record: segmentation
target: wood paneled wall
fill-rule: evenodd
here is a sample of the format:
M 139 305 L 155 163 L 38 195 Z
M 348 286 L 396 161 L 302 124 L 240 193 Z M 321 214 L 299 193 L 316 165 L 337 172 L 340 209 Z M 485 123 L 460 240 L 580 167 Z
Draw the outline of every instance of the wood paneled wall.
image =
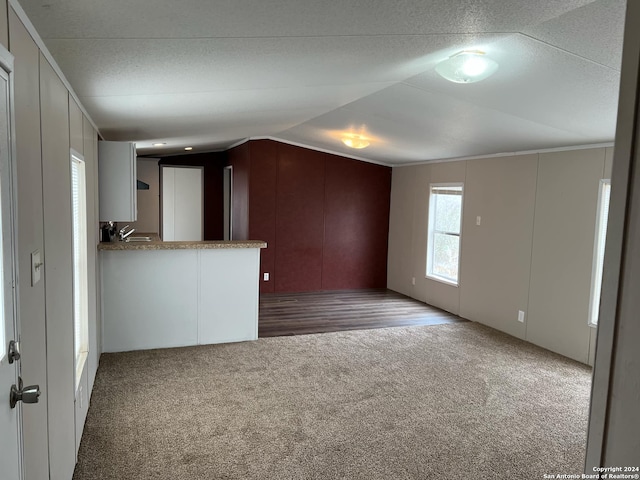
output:
M 232 220 L 233 224 L 232 231 L 232 238 L 235 240 L 244 240 L 249 239 L 249 184 L 250 162 L 249 144 L 245 143 L 227 151 L 227 161 L 233 168 L 233 187 Z
M 233 166 L 234 182 L 234 239 L 255 239 L 267 241 L 268 248 L 261 251 L 261 292 L 292 292 L 386 287 L 387 249 L 391 179 L 391 168 L 384 167 L 268 140 L 249 141 L 229 151 L 229 162 Z M 269 281 L 263 281 L 263 273 L 270 273 Z

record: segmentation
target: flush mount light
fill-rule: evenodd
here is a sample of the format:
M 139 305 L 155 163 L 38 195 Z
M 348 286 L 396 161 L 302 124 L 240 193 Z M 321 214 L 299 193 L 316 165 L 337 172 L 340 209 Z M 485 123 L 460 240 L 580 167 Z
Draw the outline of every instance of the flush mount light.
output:
M 444 78 L 455 83 L 473 83 L 483 80 L 487 78 L 497 71 L 498 67 L 498 63 L 486 56 L 485 52 L 478 50 L 465 50 L 452 55 L 448 59 L 441 62 L 435 67 L 436 72 Z
M 361 149 L 366 147 L 370 145 L 369 139 L 365 136 L 361 134 L 355 133 L 348 133 L 343 135 L 341 139 L 343 143 L 347 146 L 351 148 L 357 149 Z
M 193 150 L 193 147 L 185 147 L 184 150 L 189 151 Z
M 159 146 L 163 146 L 167 144 L 165 143 L 154 143 L 151 145 L 157 147 Z

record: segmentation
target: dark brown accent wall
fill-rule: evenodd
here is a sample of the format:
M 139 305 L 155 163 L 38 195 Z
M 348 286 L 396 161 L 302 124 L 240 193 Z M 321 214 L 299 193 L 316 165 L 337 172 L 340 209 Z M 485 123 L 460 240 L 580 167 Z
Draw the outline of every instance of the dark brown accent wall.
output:
M 249 183 L 250 165 L 249 142 L 243 144 L 227 151 L 227 158 L 228 164 L 232 166 L 232 187 L 233 191 L 232 208 L 232 238 L 235 240 L 249 240 Z
M 347 289 L 384 288 L 386 284 L 387 248 L 391 178 L 391 168 L 349 159 L 269 140 L 249 141 L 228 151 L 229 163 L 233 165 L 234 185 L 234 239 L 264 239 L 269 246 L 261 251 L 261 292 L 288 292 Z M 262 273 L 270 273 L 270 281 L 262 281 Z
M 222 240 L 224 235 L 223 198 L 223 171 L 227 161 L 226 152 L 215 152 L 211 153 L 193 154 L 165 157 L 159 161 L 159 166 L 199 166 L 203 167 L 204 185 L 204 240 Z
M 276 202 L 276 263 L 274 283 L 276 292 L 314 291 L 322 289 L 322 264 L 324 241 L 324 195 L 326 154 L 286 145 L 279 145 Z
M 276 215 L 277 205 L 276 201 L 277 183 L 278 143 L 266 140 L 250 141 L 251 168 L 253 180 L 250 184 L 249 203 L 249 210 L 251 214 L 251 221 L 249 225 L 249 237 L 267 241 L 268 248 L 262 249 L 260 254 L 261 272 L 260 288 L 262 292 L 274 292 L 276 256 Z M 270 272 L 271 278 L 267 283 L 261 279 L 263 272 Z
M 382 288 L 386 286 L 386 276 L 390 197 L 390 168 L 335 156 L 326 162 L 325 183 L 324 228 L 324 244 L 322 290 L 334 290 L 354 288 Z

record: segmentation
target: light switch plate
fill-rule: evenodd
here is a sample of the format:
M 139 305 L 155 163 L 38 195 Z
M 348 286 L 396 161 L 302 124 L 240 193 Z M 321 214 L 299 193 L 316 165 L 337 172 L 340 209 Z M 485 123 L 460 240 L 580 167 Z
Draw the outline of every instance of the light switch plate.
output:
M 481 216 L 477 216 L 476 221 L 476 225 L 479 226 L 481 225 Z
M 518 311 L 518 322 L 524 323 L 525 317 L 525 312 L 523 311 Z
M 269 273 L 263 273 L 263 281 L 269 281 L 269 277 L 270 277 Z
M 43 264 L 41 261 L 41 255 L 38 249 L 31 253 L 31 274 L 32 272 L 31 281 L 31 286 L 35 286 L 40 280 L 41 276 L 41 272 Z

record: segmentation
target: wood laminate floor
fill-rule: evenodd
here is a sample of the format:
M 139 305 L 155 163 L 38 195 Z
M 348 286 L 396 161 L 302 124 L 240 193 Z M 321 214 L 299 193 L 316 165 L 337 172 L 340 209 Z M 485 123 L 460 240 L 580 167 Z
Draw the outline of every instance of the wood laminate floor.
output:
M 294 335 L 340 331 L 418 325 L 431 325 L 460 322 L 465 322 L 466 320 L 393 291 L 385 289 L 375 290 L 333 291 L 325 292 L 278 294 L 260 294 L 259 327 L 259 337 Z

